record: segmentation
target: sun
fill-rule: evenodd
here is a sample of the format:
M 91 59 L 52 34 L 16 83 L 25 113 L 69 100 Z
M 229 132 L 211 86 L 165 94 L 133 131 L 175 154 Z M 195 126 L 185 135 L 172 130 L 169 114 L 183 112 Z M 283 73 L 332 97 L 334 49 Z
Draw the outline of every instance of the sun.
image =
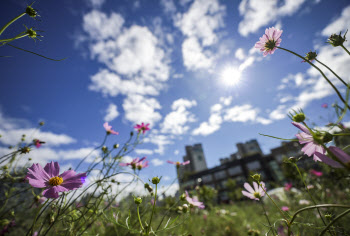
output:
M 236 85 L 240 82 L 241 78 L 241 72 L 238 68 L 230 66 L 223 69 L 223 70 L 220 74 L 220 80 L 224 85 L 228 86 L 232 86 Z

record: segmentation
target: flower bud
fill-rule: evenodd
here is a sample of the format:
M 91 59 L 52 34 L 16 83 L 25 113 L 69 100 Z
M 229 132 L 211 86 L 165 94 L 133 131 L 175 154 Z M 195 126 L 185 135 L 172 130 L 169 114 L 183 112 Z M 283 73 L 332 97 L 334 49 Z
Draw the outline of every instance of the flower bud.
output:
M 37 11 L 33 8 L 31 6 L 27 6 L 26 11 L 26 15 L 27 13 L 30 17 L 34 18 L 38 16 Z
M 103 153 L 107 153 L 108 152 L 108 148 L 105 146 L 104 145 L 101 149 Z
M 144 187 L 151 193 L 153 190 L 153 188 L 147 183 L 145 183 Z
M 317 56 L 316 50 L 315 52 L 314 52 L 311 51 L 307 53 L 305 57 L 306 60 L 311 61 L 315 60 Z M 304 60 L 303 62 L 305 62 Z
M 343 37 L 341 34 L 341 31 L 339 35 L 336 34 L 332 34 L 329 38 L 327 42 L 328 43 L 332 45 L 333 47 L 342 46 L 343 46 L 343 44 L 346 40 L 346 36 L 347 30 Z
M 333 135 L 328 132 L 325 132 L 323 136 L 323 143 L 327 143 L 331 141 L 332 141 L 333 137 Z
M 28 28 L 30 29 L 27 29 L 26 33 L 28 34 L 28 37 L 34 39 L 38 37 L 36 36 L 38 36 L 36 31 L 32 28 Z
M 189 207 L 188 206 L 187 204 L 183 204 L 182 208 L 182 212 L 185 213 L 187 212 Z
M 30 147 L 24 147 L 20 149 L 20 152 L 23 154 L 29 153 L 31 151 Z
M 157 184 L 160 182 L 160 178 L 156 177 L 153 177 L 152 179 L 152 183 L 156 185 Z
M 133 136 L 134 134 L 134 132 L 132 130 L 130 133 L 130 136 Z
M 140 197 L 136 197 L 138 198 L 134 197 L 134 200 L 135 204 L 140 205 L 142 202 L 142 198 Z
M 28 158 L 28 161 L 31 161 L 32 159 L 33 158 Z
M 182 201 L 186 201 L 186 194 L 184 193 L 180 195 L 180 200 Z
M 119 146 L 119 144 L 114 144 L 113 147 L 115 149 L 117 149 Z
M 115 180 L 113 179 L 110 181 L 113 183 L 115 183 Z
M 291 157 L 287 160 L 291 163 L 296 163 L 297 161 L 298 160 L 294 157 Z
M 304 113 L 299 113 L 295 114 L 292 118 L 292 119 L 294 122 L 298 122 L 299 123 L 304 121 L 305 119 L 306 118 Z
M 256 182 L 259 182 L 261 177 L 261 175 L 259 174 L 255 174 L 251 176 Z
M 41 126 L 42 126 L 46 123 L 42 121 L 38 124 Z

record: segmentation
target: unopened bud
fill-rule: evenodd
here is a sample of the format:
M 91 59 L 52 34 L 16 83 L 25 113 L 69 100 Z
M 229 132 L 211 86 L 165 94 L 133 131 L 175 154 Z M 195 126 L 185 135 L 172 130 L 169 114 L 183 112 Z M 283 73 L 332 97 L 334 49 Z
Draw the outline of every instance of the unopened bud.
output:
M 26 11 L 26 15 L 27 13 L 30 17 L 34 18 L 38 16 L 37 11 L 33 8 L 31 6 L 27 6 Z
M 140 205 L 142 202 L 142 198 L 140 197 L 136 197 L 138 198 L 134 197 L 134 200 L 135 204 Z
M 153 177 L 152 179 L 152 183 L 156 185 L 157 184 L 160 182 L 160 178 L 156 177 Z
M 23 154 L 29 153 L 31 151 L 30 147 L 24 147 L 20 149 L 20 152 Z
M 108 151 L 108 148 L 105 146 L 104 146 L 100 149 L 105 153 L 109 152 Z
M 292 163 L 296 163 L 297 161 L 298 160 L 294 157 L 290 157 L 288 160 Z
M 113 147 L 115 149 L 117 149 L 119 146 L 119 144 L 114 144 Z
M 259 174 L 255 174 L 251 176 L 256 182 L 259 182 L 261 177 L 261 175 Z
M 40 124 L 38 125 L 42 126 L 46 123 L 42 121 L 38 123 Z
M 292 119 L 294 122 L 298 122 L 299 123 L 304 121 L 306 117 L 304 113 L 299 113 L 295 114 L 292 118 Z
M 186 213 L 187 212 L 189 207 L 188 206 L 187 204 L 183 204 L 182 209 L 183 213 Z
M 184 193 L 180 195 L 180 200 L 182 201 L 186 201 L 186 194 Z
M 343 44 L 346 40 L 346 36 L 347 30 L 343 37 L 341 34 L 341 31 L 339 35 L 336 34 L 332 34 L 329 38 L 327 42 L 328 43 L 332 45 L 333 47 L 342 46 L 343 46 Z

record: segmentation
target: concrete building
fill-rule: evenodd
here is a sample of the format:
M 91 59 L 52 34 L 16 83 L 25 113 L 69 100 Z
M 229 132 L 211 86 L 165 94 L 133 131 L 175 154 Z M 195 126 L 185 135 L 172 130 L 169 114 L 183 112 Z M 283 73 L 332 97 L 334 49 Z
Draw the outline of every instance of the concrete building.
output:
M 201 144 L 195 144 L 192 146 L 185 146 L 186 154 L 183 158 L 184 161 L 190 161 L 190 164 L 186 166 L 186 171 L 194 172 L 198 172 L 207 169 L 207 165 L 205 157 L 202 146 Z

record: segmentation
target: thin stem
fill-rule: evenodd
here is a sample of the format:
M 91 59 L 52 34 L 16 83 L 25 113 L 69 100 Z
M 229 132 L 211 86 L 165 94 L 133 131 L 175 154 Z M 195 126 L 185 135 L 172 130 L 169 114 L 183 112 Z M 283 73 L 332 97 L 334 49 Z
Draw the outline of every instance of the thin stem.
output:
M 333 221 L 329 223 L 326 227 L 320 234 L 320 236 L 324 235 L 327 230 L 329 230 L 330 227 L 338 220 L 350 212 L 350 209 L 347 210 L 341 214 L 336 217 Z
M 150 235 L 149 234 L 151 228 L 151 224 L 155 209 L 156 202 L 157 198 L 157 185 L 159 184 L 156 184 L 155 191 L 155 195 L 153 207 L 149 223 L 149 226 L 148 224 L 146 235 Z
M 14 22 L 26 14 L 25 12 L 23 13 L 22 13 L 7 23 L 4 27 L 0 29 L 0 36 L 5 30 L 5 29 L 9 26 Z
M 317 205 L 315 200 L 314 199 L 311 194 L 303 177 L 301 173 L 299 168 L 298 167 L 296 163 L 294 163 L 295 166 L 304 184 L 305 188 L 307 191 L 310 198 L 314 204 L 315 205 Z M 323 218 L 319 209 L 317 208 L 316 208 L 321 219 L 324 225 L 326 226 L 326 223 Z M 328 232 L 332 235 L 334 235 L 331 232 L 331 231 Z
M 315 59 L 316 61 L 325 67 L 335 75 L 347 88 L 348 86 L 348 84 L 343 80 L 331 69 L 326 65 L 318 60 L 317 59 L 316 57 Z
M 273 227 L 272 226 L 267 214 L 266 210 L 262 201 L 261 200 L 261 205 L 263 209 L 264 213 L 270 228 L 271 229 L 274 236 L 276 235 Z
M 281 209 L 269 195 L 263 186 L 259 183 L 258 183 L 261 187 L 265 193 L 272 202 L 280 212 L 282 216 L 286 221 L 289 225 L 289 221 Z
M 142 224 L 142 222 L 140 216 L 139 209 L 139 205 L 137 205 L 137 209 L 138 219 L 142 230 L 144 230 L 144 228 Z
M 304 211 L 317 208 L 335 207 L 344 208 L 350 208 L 350 206 L 348 205 L 332 204 L 319 204 L 321 205 L 316 205 L 303 208 L 295 212 L 291 219 L 290 223 L 294 223 L 293 222 L 298 214 Z
M 39 212 L 40 212 L 44 205 L 46 205 L 46 203 L 50 200 L 48 199 L 47 199 L 44 204 L 41 205 L 38 210 L 35 216 L 32 227 L 31 228 L 27 233 L 28 236 L 30 232 L 31 235 L 32 234 L 37 220 Z
M 321 74 L 331 86 L 334 89 L 338 96 L 345 105 L 350 109 L 350 107 L 346 102 L 338 90 L 334 85 L 325 75 L 320 69 L 308 60 L 300 55 L 294 52 L 287 49 L 280 47 L 276 47 L 278 48 L 286 51 L 293 54 L 309 63 L 311 66 L 318 70 Z
M 350 56 L 350 52 L 342 45 L 341 46 Z

